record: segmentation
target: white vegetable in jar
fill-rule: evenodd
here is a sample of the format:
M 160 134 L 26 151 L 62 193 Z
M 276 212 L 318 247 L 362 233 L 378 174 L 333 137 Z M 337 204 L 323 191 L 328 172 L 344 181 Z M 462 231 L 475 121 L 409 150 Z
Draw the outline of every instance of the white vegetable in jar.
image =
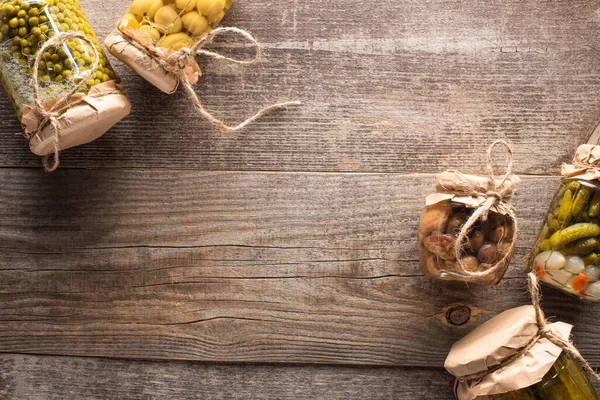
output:
M 591 281 L 599 281 L 600 279 L 600 268 L 596 266 L 592 265 L 588 265 L 590 266 L 586 266 L 583 272 Z
M 546 251 L 539 254 L 535 257 L 534 264 L 545 270 L 558 270 L 562 269 L 565 265 L 566 261 L 565 257 L 559 252 L 555 251 Z
M 577 275 L 584 271 L 585 267 L 585 264 L 582 258 L 577 256 L 568 256 L 565 263 L 564 268 L 571 273 Z

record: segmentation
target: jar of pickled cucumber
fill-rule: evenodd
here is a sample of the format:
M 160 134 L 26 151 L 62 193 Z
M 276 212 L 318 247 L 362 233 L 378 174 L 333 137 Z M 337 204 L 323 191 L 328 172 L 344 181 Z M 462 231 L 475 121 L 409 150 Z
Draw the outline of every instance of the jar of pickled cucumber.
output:
M 60 150 L 86 143 L 99 137 L 130 112 L 130 103 L 122 91 L 118 80 L 78 0 L 0 0 L 0 79 L 13 104 L 24 130 L 23 135 L 29 140 L 31 151 L 40 156 L 51 154 L 57 145 Z M 34 100 L 33 79 L 38 81 L 38 99 L 47 111 L 81 82 L 79 92 L 69 97 L 68 102 L 74 107 L 67 107 L 56 116 L 56 127 L 49 125 Z M 77 39 L 68 40 L 39 54 L 39 50 L 49 39 L 66 32 L 78 32 L 89 40 Z M 34 63 L 39 56 L 39 69 L 33 72 Z M 97 64 L 97 68 L 92 75 L 90 69 Z
M 598 397 L 586 374 L 578 362 L 565 351 L 541 335 L 536 321 L 535 307 L 528 305 L 506 311 L 484 323 L 452 346 L 444 367 L 457 378 L 455 392 L 458 400 L 585 400 L 597 400 Z M 572 326 L 561 322 L 557 322 L 549 325 L 553 333 L 568 340 Z
M 600 174 L 596 170 L 600 157 L 600 146 L 583 145 L 578 148 L 573 165 L 563 165 L 563 176 L 554 195 L 540 232 L 528 260 L 528 264 L 541 281 L 564 292 L 588 301 L 600 301 L 600 211 Z
M 513 189 L 520 182 L 519 178 L 513 175 L 504 180 L 491 180 L 487 177 L 463 174 L 453 171 L 446 171 L 436 177 L 436 192 L 428 196 L 420 218 L 418 237 L 420 267 L 426 274 L 437 279 L 465 281 L 483 285 L 494 285 L 502 279 L 512 256 L 516 234 L 514 215 L 514 210 L 507 202 Z M 473 216 L 480 208 L 488 205 L 486 192 L 497 191 L 504 193 L 502 201 L 496 202 L 479 217 L 475 216 L 475 220 L 471 221 Z M 471 220 L 470 226 L 465 225 Z
M 113 55 L 129 66 L 151 83 L 164 92 L 170 94 L 177 90 L 179 83 L 179 78 L 172 72 L 165 69 L 158 60 L 166 60 L 169 55 L 184 48 L 190 48 L 206 34 L 216 28 L 235 0 L 134 0 L 125 14 L 118 23 L 117 28 L 105 41 L 106 46 Z M 190 58 L 185 71 L 189 83 L 196 84 L 201 73 L 199 67 L 194 59 Z

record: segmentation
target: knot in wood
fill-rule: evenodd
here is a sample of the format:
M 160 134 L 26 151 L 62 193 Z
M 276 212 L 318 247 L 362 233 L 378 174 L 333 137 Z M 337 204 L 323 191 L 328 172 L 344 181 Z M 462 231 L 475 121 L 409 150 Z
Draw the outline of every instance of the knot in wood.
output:
M 468 323 L 471 319 L 472 315 L 472 311 L 470 307 L 466 305 L 457 305 L 450 307 L 446 310 L 445 317 L 447 321 L 450 325 L 457 326 L 462 326 Z

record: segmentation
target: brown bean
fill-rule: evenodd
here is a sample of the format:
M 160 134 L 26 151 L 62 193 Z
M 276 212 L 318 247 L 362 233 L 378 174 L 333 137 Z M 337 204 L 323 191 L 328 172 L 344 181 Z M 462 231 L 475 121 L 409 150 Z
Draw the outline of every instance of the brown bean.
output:
M 477 253 L 477 258 L 483 263 L 490 264 L 494 264 L 496 261 L 498 256 L 497 249 L 496 245 L 489 243 L 485 243 Z
M 493 242 L 499 242 L 506 237 L 506 227 L 503 225 L 499 225 L 494 228 L 490 233 L 489 239 Z
M 447 234 L 451 234 L 457 237 L 462 227 L 468 219 L 468 216 L 464 213 L 457 213 L 452 216 L 449 220 L 445 232 Z
M 480 231 L 476 231 L 471 234 L 471 235 L 468 242 L 464 246 L 466 250 L 469 250 L 475 254 L 476 254 L 483 245 L 485 241 L 484 234 Z
M 451 235 L 443 234 L 438 231 L 434 232 L 423 240 L 423 244 L 426 249 L 432 253 L 440 257 L 445 260 L 454 260 L 455 258 L 454 252 L 455 238 Z
M 477 272 L 479 269 L 479 262 L 477 258 L 473 256 L 465 256 L 467 257 L 462 257 L 461 259 L 463 266 L 467 271 L 472 272 Z

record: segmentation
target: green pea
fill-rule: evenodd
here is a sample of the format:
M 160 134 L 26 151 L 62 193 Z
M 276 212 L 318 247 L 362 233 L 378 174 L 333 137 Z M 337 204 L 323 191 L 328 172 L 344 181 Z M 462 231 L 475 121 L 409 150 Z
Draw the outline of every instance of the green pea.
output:
M 20 41 L 20 45 L 21 47 L 25 47 L 29 46 L 29 42 L 25 39 L 21 39 Z
M 29 18 L 29 25 L 32 26 L 37 26 L 39 23 L 39 18 L 37 17 L 33 17 Z
M 31 47 L 26 47 L 22 49 L 22 53 L 26 55 L 30 55 L 32 54 L 32 50 Z
M 43 15 L 39 17 L 39 21 L 40 23 L 44 23 L 48 22 L 48 17 L 44 15 Z
M 60 57 L 59 56 L 58 54 L 52 54 L 51 59 L 54 62 L 58 62 Z
M 25 11 L 29 9 L 30 8 L 30 4 L 27 2 L 21 2 L 20 6 L 21 10 L 25 10 Z
M 9 31 L 9 26 L 5 24 L 0 27 L 0 32 L 4 34 L 7 34 Z
M 18 25 L 21 27 L 25 27 L 27 23 L 27 21 L 23 18 L 19 18 L 18 21 Z
M 12 18 L 9 22 L 9 26 L 13 28 L 17 28 L 19 25 L 19 20 L 16 18 Z
M 33 17 L 34 16 L 38 16 L 39 14 L 39 9 L 34 7 L 29 10 L 28 15 Z
M 23 9 L 22 9 L 17 13 L 17 17 L 22 18 L 26 17 L 27 16 L 27 12 Z
M 63 76 L 61 75 L 57 75 L 54 80 L 57 82 L 61 82 L 63 80 Z
M 72 75 L 72 71 L 68 70 L 64 70 L 62 73 L 63 78 L 67 79 L 68 78 Z
M 57 63 L 58 64 L 54 64 L 54 71 L 58 72 L 59 73 L 63 71 L 63 69 L 62 65 Z

